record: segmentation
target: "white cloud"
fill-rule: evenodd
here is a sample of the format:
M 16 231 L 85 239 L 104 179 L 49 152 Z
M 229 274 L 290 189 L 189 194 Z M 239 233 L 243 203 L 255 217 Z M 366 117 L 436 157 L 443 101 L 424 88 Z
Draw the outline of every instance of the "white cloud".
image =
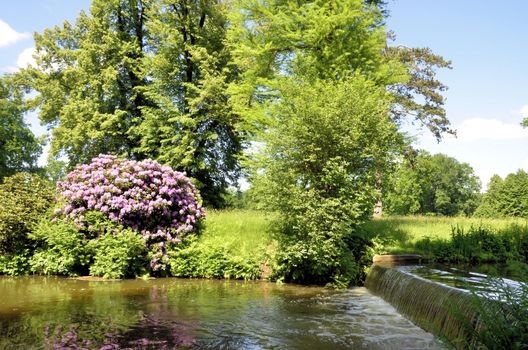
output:
M 488 140 L 506 140 L 528 138 L 528 129 L 524 128 L 518 123 L 508 123 L 495 119 L 472 118 L 465 120 L 459 125 L 457 127 L 457 136 L 458 140 L 463 141 Z M 525 112 L 528 114 L 528 105 Z
M 19 33 L 14 30 L 10 25 L 0 19 L 0 48 L 8 46 L 20 40 L 26 39 L 31 37 L 31 33 Z
M 30 47 L 23 50 L 19 55 L 17 59 L 17 64 L 18 68 L 25 68 L 29 66 L 30 65 L 35 65 L 35 60 L 33 56 L 35 53 L 35 49 L 34 47 Z

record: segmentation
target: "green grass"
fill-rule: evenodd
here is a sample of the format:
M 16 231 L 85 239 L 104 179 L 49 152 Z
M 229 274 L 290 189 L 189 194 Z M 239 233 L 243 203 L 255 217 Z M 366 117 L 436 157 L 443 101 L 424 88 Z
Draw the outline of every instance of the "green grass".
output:
M 415 243 L 425 238 L 429 238 L 451 239 L 452 227 L 458 227 L 464 230 L 479 226 L 488 227 L 494 231 L 498 231 L 503 230 L 515 224 L 523 226 L 528 225 L 528 220 L 511 218 L 503 219 L 470 218 L 464 217 L 440 217 L 418 216 L 390 216 L 372 220 L 362 225 L 362 231 L 367 237 L 371 238 L 377 236 L 386 241 L 385 249 L 390 253 L 416 253 Z
M 222 245 L 228 247 L 230 251 L 234 254 L 246 256 L 249 255 L 258 255 L 270 245 L 272 241 L 269 228 L 273 219 L 273 215 L 262 211 L 250 210 L 213 210 L 209 209 L 206 214 L 205 227 L 199 238 L 199 242 L 209 245 Z
M 224 210 L 220 211 L 208 210 L 206 216 L 203 229 L 198 236 L 190 236 L 180 245 L 176 247 L 169 253 L 171 264 L 171 272 L 173 276 L 182 277 L 228 278 L 243 279 L 269 278 L 271 271 L 269 266 L 271 258 L 275 253 L 276 246 L 273 242 L 269 229 L 274 215 L 259 211 L 247 210 Z

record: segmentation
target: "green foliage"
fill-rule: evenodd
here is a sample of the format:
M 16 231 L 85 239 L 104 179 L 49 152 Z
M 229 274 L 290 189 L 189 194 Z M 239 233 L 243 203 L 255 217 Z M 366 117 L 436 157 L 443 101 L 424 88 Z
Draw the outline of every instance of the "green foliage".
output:
M 85 235 L 77 230 L 72 224 L 61 221 L 54 223 L 45 218 L 40 220 L 29 237 L 37 242 L 37 248 L 30 260 L 30 268 L 33 273 L 49 275 L 62 275 L 73 276 L 86 274 L 89 263 L 93 254 L 92 247 L 88 246 L 88 241 Z
M 199 241 L 195 236 L 190 236 L 180 245 L 176 246 L 173 250 L 169 252 L 171 269 L 171 274 L 176 277 L 226 278 L 243 279 L 248 280 L 257 279 L 261 276 L 260 262 L 257 255 L 256 257 L 233 255 L 229 248 L 228 244 L 209 245 Z
M 32 251 L 30 248 L 25 248 L 14 253 L 0 255 L 0 274 L 12 275 L 14 276 L 23 275 L 27 274 L 30 270 L 30 262 Z
M 486 292 L 475 290 L 471 290 L 471 296 L 470 300 L 472 307 L 478 312 L 478 320 L 465 319 L 459 316 L 466 331 L 469 336 L 464 344 L 457 344 L 466 349 L 512 349 L 518 350 L 528 348 L 528 283 L 522 282 L 517 285 L 512 285 L 499 278 L 492 279 L 487 283 L 489 283 L 495 291 L 493 296 Z
M 42 219 L 35 227 L 33 231 L 29 236 L 35 242 L 36 248 L 33 255 L 29 260 L 30 269 L 32 273 L 75 276 L 88 274 L 108 278 L 116 278 L 133 277 L 146 273 L 146 268 L 148 264 L 146 244 L 139 233 L 130 229 L 125 229 L 120 225 L 108 219 L 101 213 L 91 211 L 86 213 L 86 220 L 89 227 L 85 230 L 81 230 L 69 222 L 60 221 L 52 222 L 46 218 Z
M 396 172 L 391 176 L 386 185 L 387 189 L 384 198 L 387 213 L 400 215 L 417 214 L 427 214 L 431 213 L 445 215 L 471 215 L 477 207 L 479 198 L 480 183 L 472 168 L 466 163 L 461 163 L 451 157 L 441 154 L 429 155 L 426 151 L 410 152 L 399 166 Z
M 304 84 L 285 82 L 280 100 L 272 109 L 275 122 L 264 136 L 265 146 L 260 159 L 256 162 L 255 183 L 269 208 L 278 211 L 280 222 L 277 237 L 279 244 L 277 275 L 289 281 L 315 283 L 336 283 L 341 285 L 357 279 L 360 270 L 347 242 L 354 233 L 356 225 L 370 216 L 375 198 L 374 184 L 377 172 L 382 170 L 390 157 L 390 151 L 397 147 L 399 138 L 393 123 L 388 119 L 388 97 L 371 83 L 359 76 L 349 80 L 333 81 L 311 81 Z
M 480 226 L 473 226 L 467 231 L 459 227 L 453 227 L 451 237 L 449 240 L 427 237 L 416 242 L 415 249 L 434 261 L 446 263 L 461 263 L 470 264 L 493 263 L 504 263 L 510 261 L 516 261 L 527 263 L 528 249 L 528 226 L 512 225 L 504 229 L 498 230 L 494 230 L 490 227 Z
M 142 63 L 145 44 L 145 13 L 150 1 L 116 1 L 103 1 L 97 0 L 92 2 L 89 14 L 81 12 L 75 23 L 64 22 L 62 27 L 55 27 L 35 36 L 36 56 L 36 65 L 23 70 L 21 75 L 38 94 L 32 102 L 34 107 L 39 107 L 39 116 L 42 122 L 52 127 L 51 154 L 55 156 L 66 155 L 71 166 L 86 162 L 101 153 L 110 153 L 128 156 L 143 157 L 138 151 L 139 139 L 138 128 L 142 120 L 141 109 L 152 104 L 140 88 L 147 84 Z
M 390 47 L 394 34 L 385 32 L 384 21 L 388 14 L 382 1 L 343 0 L 335 1 L 288 1 L 241 0 L 236 3 L 239 9 L 231 14 L 233 24 L 229 30 L 229 40 L 237 68 L 242 72 L 242 82 L 229 86 L 237 108 L 249 121 L 259 125 L 266 116 L 266 107 L 259 104 L 275 96 L 277 76 L 308 75 L 322 79 L 343 79 L 355 74 L 362 74 L 380 86 L 386 87 L 396 100 L 391 109 L 393 121 L 398 123 L 410 116 L 430 130 L 438 140 L 444 132 L 452 133 L 443 105 L 445 101 L 442 93 L 448 88 L 436 78 L 436 69 L 450 67 L 450 62 L 426 48 Z
M 495 174 L 490 180 L 486 194 L 483 197 L 482 202 L 475 213 L 476 216 L 485 217 L 508 217 L 506 216 L 528 218 L 528 173 L 522 170 L 520 170 L 515 173 L 509 174 L 504 180 Z
M 144 109 L 144 120 L 139 129 L 142 133 L 140 151 L 186 173 L 197 180 L 197 185 L 207 206 L 220 207 L 224 205 L 224 194 L 230 184 L 234 183 L 240 174 L 239 157 L 245 142 L 247 127 L 231 106 L 230 98 L 226 91 L 228 84 L 238 82 L 237 68 L 231 63 L 231 52 L 226 46 L 226 30 L 228 26 L 228 16 L 229 3 L 220 1 L 188 1 L 164 0 L 156 3 L 149 13 L 148 30 L 149 44 L 156 49 L 146 56 L 145 67 L 153 83 L 144 89 L 155 105 Z
M 194 178 L 207 205 L 222 206 L 222 194 L 240 173 L 239 157 L 243 147 L 245 130 L 237 114 L 232 112 L 225 86 L 236 79 L 236 69 L 230 66 L 230 53 L 225 48 L 228 4 L 211 0 L 204 1 L 94 0 L 91 5 L 89 14 L 81 13 L 74 24 L 67 23 L 36 35 L 37 67 L 24 70 L 20 76 L 38 93 L 32 104 L 39 109 L 40 119 L 52 128 L 51 152 L 53 156 L 67 155 L 70 167 L 87 162 L 99 154 L 113 154 L 138 160 L 153 158 Z
M 4 177 L 15 174 L 16 172 L 29 171 L 33 171 L 37 169 L 36 165 L 38 157 L 41 152 L 41 143 L 30 130 L 23 117 L 26 108 L 23 98 L 23 93 L 12 77 L 5 75 L 0 77 L 0 183 Z
M 451 68 L 451 62 L 438 55 L 433 53 L 429 48 L 411 48 L 403 46 L 397 46 L 395 47 L 388 47 L 385 51 L 386 58 L 390 60 L 394 60 L 403 64 L 409 78 L 405 81 L 394 83 L 389 86 L 389 90 L 394 95 L 395 103 L 392 110 L 394 120 L 398 122 L 411 115 L 422 125 L 426 127 L 435 137 L 439 141 L 444 133 L 454 134 L 454 131 L 449 127 L 450 123 L 446 116 L 444 107 L 445 99 L 442 93 L 446 91 L 447 87 L 436 78 L 436 68 Z
M 145 274 L 148 261 L 145 242 L 140 234 L 130 229 L 121 229 L 117 234 L 107 233 L 89 242 L 89 246 L 94 252 L 93 263 L 89 266 L 90 275 L 115 279 L 127 277 L 134 277 Z
M 27 236 L 31 229 L 33 224 L 37 222 L 41 216 L 47 212 L 50 207 L 53 200 L 54 193 L 49 183 L 45 180 L 36 175 L 25 173 L 18 173 L 4 179 L 4 183 L 0 184 L 0 254 L 13 254 L 26 248 L 29 243 Z

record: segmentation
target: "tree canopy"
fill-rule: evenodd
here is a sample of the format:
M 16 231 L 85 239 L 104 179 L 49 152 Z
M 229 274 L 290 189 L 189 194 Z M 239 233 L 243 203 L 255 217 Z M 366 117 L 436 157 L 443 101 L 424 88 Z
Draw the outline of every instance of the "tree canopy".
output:
M 39 107 L 41 120 L 52 129 L 51 153 L 55 156 L 65 155 L 72 166 L 86 162 L 101 153 L 115 154 L 137 159 L 153 158 L 187 173 L 196 179 L 207 203 L 220 206 L 221 194 L 239 175 L 239 165 L 237 158 L 242 151 L 244 130 L 238 127 L 239 118 L 230 109 L 225 91 L 226 85 L 236 77 L 236 72 L 229 67 L 229 54 L 224 45 L 227 22 L 226 3 L 214 1 L 93 0 L 89 14 L 82 12 L 74 24 L 67 23 L 36 35 L 37 64 L 22 73 L 29 79 L 29 85 L 39 93 L 33 102 L 33 107 Z
M 228 186 L 236 183 L 242 171 L 243 150 L 258 132 L 264 131 L 270 121 L 266 105 L 280 96 L 280 79 L 301 76 L 305 79 L 324 79 L 341 80 L 360 75 L 389 91 L 393 98 L 391 113 L 393 122 L 398 124 L 409 115 L 431 130 L 437 139 L 450 130 L 443 106 L 442 92 L 447 88 L 435 78 L 436 68 L 449 67 L 449 63 L 426 48 L 391 47 L 391 37 L 383 24 L 388 13 L 383 1 L 343 0 L 326 1 L 240 0 L 235 1 L 199 0 L 93 0 L 88 14 L 82 12 L 74 23 L 67 22 L 36 35 L 36 65 L 23 70 L 20 75 L 37 94 L 30 106 L 38 109 L 41 121 L 52 130 L 51 155 L 56 158 L 66 155 L 70 168 L 81 163 L 86 163 L 99 154 L 113 154 L 138 160 L 152 158 L 186 173 L 195 179 L 207 205 L 221 206 Z
M 23 98 L 23 92 L 20 88 L 10 76 L 0 77 L 0 182 L 5 177 L 21 171 L 33 171 L 37 169 L 37 159 L 41 152 L 41 143 L 35 136 L 24 121 L 24 114 L 26 110 L 25 104 Z
M 475 214 L 479 216 L 490 217 L 519 217 L 528 218 L 528 173 L 523 170 L 519 170 L 515 173 L 508 174 L 503 180 L 500 176 L 495 175 L 491 178 L 486 192 L 483 197 L 482 202 Z
M 388 181 L 384 198 L 387 212 L 400 215 L 415 214 L 426 214 L 431 213 L 445 215 L 471 215 L 477 207 L 480 193 L 480 182 L 473 170 L 467 163 L 460 163 L 455 159 L 442 154 L 431 155 L 424 151 L 411 151 L 402 161 Z

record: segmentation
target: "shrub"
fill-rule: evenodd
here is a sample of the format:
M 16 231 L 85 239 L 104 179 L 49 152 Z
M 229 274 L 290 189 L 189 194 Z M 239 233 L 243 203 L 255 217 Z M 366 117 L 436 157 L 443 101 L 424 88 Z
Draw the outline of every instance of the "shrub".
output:
M 32 252 L 30 248 L 24 248 L 26 249 L 20 250 L 16 253 L 9 254 L 5 255 L 0 255 L 0 274 L 15 275 L 23 275 L 27 274 L 30 270 L 30 260 Z
M 36 226 L 30 237 L 37 242 L 37 248 L 29 263 L 31 271 L 35 273 L 48 275 L 55 274 L 73 276 L 86 273 L 93 253 L 88 245 L 86 237 L 71 224 L 59 221 L 55 223 L 50 222 L 49 219 L 42 219 Z
M 122 159 L 109 155 L 100 155 L 87 165 L 81 165 L 66 176 L 65 180 L 57 184 L 63 205 L 55 213 L 70 218 L 80 229 L 88 231 L 93 230 L 87 222 L 87 213 L 94 211 L 100 212 L 109 219 L 124 226 L 140 232 L 146 241 L 148 248 L 152 251 L 150 264 L 154 271 L 165 269 L 168 258 L 166 254 L 166 246 L 180 241 L 186 234 L 196 231 L 200 220 L 205 214 L 199 195 L 195 187 L 185 175 L 151 160 L 145 160 L 140 162 Z
M 37 222 L 42 215 L 49 209 L 52 203 L 54 195 L 51 185 L 45 180 L 36 175 L 27 173 L 18 173 L 4 179 L 4 183 L 0 184 L 0 254 L 12 254 L 24 249 L 28 243 L 28 239 L 27 235 L 30 231 L 33 224 Z
M 186 238 L 183 244 L 177 246 L 169 252 L 171 270 L 171 274 L 176 277 L 213 278 L 229 278 L 250 280 L 259 278 L 261 273 L 259 257 L 246 257 L 232 254 L 227 245 L 217 245 L 205 244 L 199 241 L 196 236 L 192 235 Z
M 94 261 L 90 268 L 90 275 L 111 278 L 136 277 L 146 272 L 144 268 L 147 258 L 145 242 L 141 236 L 136 232 L 130 229 L 125 229 L 115 234 L 109 233 L 89 242 L 94 251 Z
M 380 174 L 385 170 L 400 140 L 396 127 L 388 117 L 389 99 L 385 92 L 358 75 L 337 81 L 311 80 L 301 82 L 286 80 L 281 84 L 281 97 L 273 106 L 270 113 L 274 119 L 270 127 L 263 136 L 265 143 L 260 158 L 256 158 L 253 180 L 255 187 L 254 193 L 261 196 L 269 209 L 278 212 L 280 218 L 276 235 L 280 247 L 277 256 L 276 277 L 295 282 L 324 284 L 328 283 L 342 287 L 352 282 L 359 283 L 362 269 L 361 262 L 350 251 L 356 247 L 349 246 L 360 242 L 352 239 L 359 223 L 370 217 L 378 194 L 376 188 Z

